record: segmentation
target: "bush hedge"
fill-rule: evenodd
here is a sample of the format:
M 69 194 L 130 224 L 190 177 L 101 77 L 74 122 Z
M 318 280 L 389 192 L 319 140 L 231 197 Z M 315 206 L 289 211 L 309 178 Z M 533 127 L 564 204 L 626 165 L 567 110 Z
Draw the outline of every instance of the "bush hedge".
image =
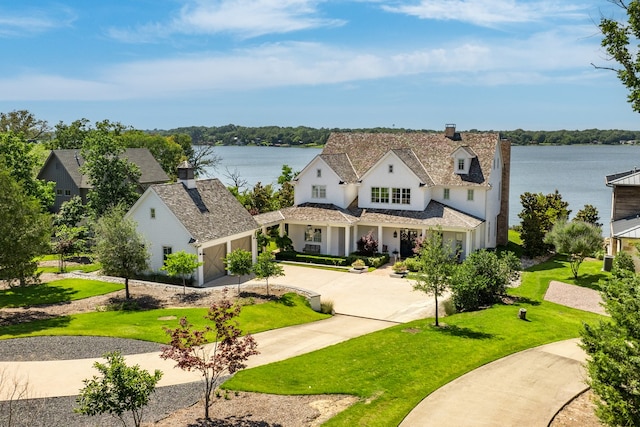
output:
M 390 258 L 388 254 L 377 254 L 374 256 L 364 256 L 354 253 L 345 258 L 345 257 L 326 255 L 316 255 L 308 254 L 292 251 L 281 251 L 275 254 L 277 260 L 319 264 L 333 266 L 350 266 L 357 259 L 362 259 L 368 267 L 378 268 L 388 262 Z

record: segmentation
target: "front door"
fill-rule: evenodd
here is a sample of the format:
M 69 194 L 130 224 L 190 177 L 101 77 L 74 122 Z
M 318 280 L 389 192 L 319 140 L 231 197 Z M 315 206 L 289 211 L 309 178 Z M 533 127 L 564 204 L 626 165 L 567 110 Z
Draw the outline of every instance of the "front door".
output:
M 405 258 L 410 257 L 414 255 L 413 249 L 415 245 L 415 241 L 419 233 L 415 230 L 403 229 L 400 233 L 400 254 L 401 258 Z

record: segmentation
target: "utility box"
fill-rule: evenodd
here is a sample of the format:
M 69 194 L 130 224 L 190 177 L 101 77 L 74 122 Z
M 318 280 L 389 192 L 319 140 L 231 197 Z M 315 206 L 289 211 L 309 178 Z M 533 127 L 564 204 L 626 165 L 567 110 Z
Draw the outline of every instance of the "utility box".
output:
M 603 266 L 602 270 L 608 272 L 609 272 L 612 270 L 613 260 L 613 256 L 609 255 L 605 255 L 603 259 Z

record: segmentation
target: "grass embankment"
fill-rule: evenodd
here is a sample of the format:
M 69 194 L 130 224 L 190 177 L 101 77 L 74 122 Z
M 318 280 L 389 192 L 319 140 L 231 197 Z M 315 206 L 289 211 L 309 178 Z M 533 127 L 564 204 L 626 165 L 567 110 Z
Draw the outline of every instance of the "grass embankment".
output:
M 180 317 L 187 317 L 190 322 L 199 328 L 211 323 L 202 317 L 207 313 L 207 308 L 176 308 L 141 311 L 118 311 L 96 312 L 60 317 L 52 319 L 5 326 L 0 332 L 0 340 L 18 337 L 60 335 L 71 336 L 75 335 L 121 337 L 163 343 L 168 343 L 168 337 L 163 328 L 174 328 L 178 326 Z M 309 307 L 305 298 L 295 294 L 286 294 L 278 300 L 262 304 L 244 306 L 239 319 L 240 329 L 246 333 L 254 333 L 320 320 L 330 316 L 315 312 Z
M 240 372 L 223 385 L 228 389 L 283 394 L 348 394 L 362 397 L 361 401 L 327 422 L 327 426 L 383 426 L 396 425 L 426 396 L 450 381 L 482 365 L 515 352 L 547 343 L 577 337 L 583 321 L 593 322 L 602 317 L 594 314 L 542 301 L 550 279 L 571 282 L 571 271 L 563 259 L 553 259 L 523 273 L 523 284 L 510 293 L 521 298 L 515 305 L 497 305 L 487 310 L 453 315 L 441 320 L 447 324 L 447 328 L 434 328 L 432 319 L 411 322 L 354 339 L 347 342 L 288 360 Z M 582 267 L 582 286 L 590 285 L 602 275 L 594 273 L 601 267 L 601 262 L 587 261 Z M 526 308 L 528 321 L 518 320 L 517 315 L 519 308 Z
M 18 287 L 4 290 L 0 290 L 0 308 L 11 307 L 22 307 L 71 301 L 106 294 L 120 290 L 124 288 L 123 284 L 82 279 L 68 278 L 39 285 L 24 287 Z

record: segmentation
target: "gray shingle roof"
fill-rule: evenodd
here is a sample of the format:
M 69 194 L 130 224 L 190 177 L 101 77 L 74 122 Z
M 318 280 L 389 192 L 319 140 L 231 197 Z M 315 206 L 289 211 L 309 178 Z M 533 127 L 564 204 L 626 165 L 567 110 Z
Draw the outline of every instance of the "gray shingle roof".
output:
M 320 154 L 319 157 L 339 176 L 341 181 L 345 183 L 353 183 L 357 182 L 359 178 L 354 169 L 347 155 L 343 153 L 337 154 Z
M 361 177 L 373 166 L 390 150 L 411 150 L 434 184 L 450 186 L 475 184 L 480 185 L 487 185 L 492 168 L 492 164 L 499 137 L 499 133 L 471 133 L 461 132 L 459 141 L 446 138 L 443 133 L 408 132 L 395 134 L 383 133 L 345 133 L 331 133 L 323 150 L 322 154 L 347 154 L 357 176 Z M 453 161 L 450 155 L 461 146 L 478 156 L 471 161 L 469 174 L 454 174 Z
M 166 182 L 170 179 L 147 148 L 127 148 L 122 157 L 137 165 L 140 170 L 141 174 L 139 181 L 140 185 Z M 53 157 L 56 157 L 67 171 L 78 188 L 91 188 L 89 181 L 87 176 L 81 173 L 80 168 L 84 163 L 80 150 L 72 149 L 64 149 L 60 150 L 53 150 L 50 154 L 48 161 Z
M 397 155 L 399 159 L 403 161 L 416 176 L 420 179 L 421 183 L 430 186 L 434 185 L 433 181 L 424 167 L 415 154 L 413 150 L 409 149 L 392 149 L 393 153 Z
M 437 226 L 470 229 L 475 228 L 484 222 L 484 221 L 438 202 L 432 200 L 423 211 L 414 211 L 375 209 L 365 209 L 357 208 L 355 203 L 348 209 L 342 209 L 330 204 L 319 204 L 307 203 L 294 207 L 285 208 L 279 211 L 279 218 L 286 221 L 309 222 L 328 222 L 334 224 L 342 223 L 346 225 L 361 222 L 380 224 L 402 224 L 428 228 Z M 265 226 L 274 225 L 266 219 L 275 219 L 275 216 L 269 217 L 259 215 L 255 217 L 258 223 Z
M 640 216 L 634 216 L 622 219 L 612 222 L 612 232 L 614 237 L 621 238 L 632 238 L 636 239 L 640 238 Z
M 606 176 L 605 181 L 607 186 L 614 186 L 618 185 L 625 186 L 640 186 L 640 171 L 636 169 Z
M 222 238 L 257 229 L 258 225 L 254 219 L 249 213 L 237 200 L 218 179 L 196 180 L 196 188 L 188 189 L 182 183 L 162 184 L 156 184 L 151 187 L 195 239 L 202 243 L 212 240 Z

